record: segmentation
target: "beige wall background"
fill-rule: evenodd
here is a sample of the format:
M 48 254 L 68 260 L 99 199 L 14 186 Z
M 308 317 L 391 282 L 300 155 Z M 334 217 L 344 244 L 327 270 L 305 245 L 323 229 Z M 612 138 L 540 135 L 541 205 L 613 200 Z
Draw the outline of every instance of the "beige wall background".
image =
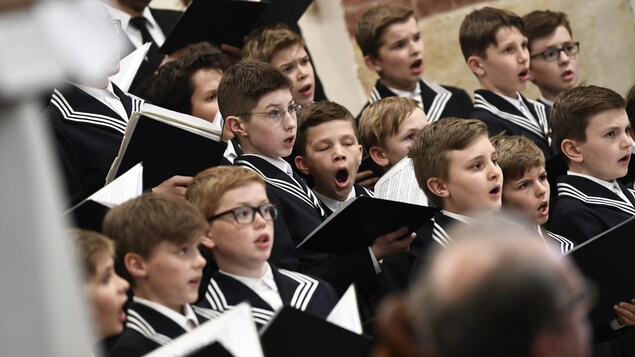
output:
M 458 29 L 464 16 L 474 9 L 485 5 L 508 9 L 522 15 L 536 9 L 550 9 L 566 12 L 570 18 L 574 39 L 581 42 L 580 63 L 580 82 L 605 86 L 624 94 L 635 82 L 635 0 L 499 0 L 461 7 L 424 18 L 418 19 L 425 45 L 426 57 L 425 77 L 441 83 L 460 87 L 471 93 L 479 84 L 465 65 L 458 42 Z M 358 47 L 347 31 L 343 6 L 341 0 L 314 0 L 313 4 L 301 19 L 300 24 L 329 98 L 346 106 L 355 114 L 359 111 L 377 77 L 363 65 Z M 179 0 L 154 0 L 151 6 L 173 8 L 179 8 Z M 530 99 L 540 95 L 534 85 L 529 84 L 525 93 Z

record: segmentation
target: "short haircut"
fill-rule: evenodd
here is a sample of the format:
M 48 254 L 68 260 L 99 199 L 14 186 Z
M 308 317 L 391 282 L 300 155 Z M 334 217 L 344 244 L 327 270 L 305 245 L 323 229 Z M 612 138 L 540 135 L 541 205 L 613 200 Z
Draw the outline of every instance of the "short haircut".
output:
M 98 260 L 105 255 L 110 257 L 114 257 L 115 251 L 115 245 L 110 239 L 102 234 L 92 231 L 80 229 L 73 229 L 69 231 L 72 241 L 72 245 L 74 254 L 79 264 L 81 264 L 84 268 L 85 277 L 88 278 L 93 277 L 96 272 Z
M 561 151 L 561 145 L 564 139 L 575 140 L 581 142 L 586 142 L 586 130 L 590 118 L 595 115 L 607 110 L 625 108 L 625 102 L 622 96 L 610 89 L 592 85 L 581 85 L 564 91 L 558 95 L 550 112 L 550 116 L 552 127 L 552 135 L 559 151 Z M 567 161 L 566 155 L 563 155 Z
M 449 166 L 448 157 L 449 152 L 453 150 L 461 150 L 466 148 L 475 139 L 480 136 L 488 136 L 487 126 L 483 122 L 478 120 L 454 118 L 450 117 L 437 121 L 431 123 L 424 127 L 416 136 L 413 144 L 410 150 L 409 156 L 412 160 L 417 181 L 420 187 L 426 195 L 430 204 L 436 206 L 441 206 L 442 200 L 430 191 L 427 185 L 428 178 L 437 177 L 444 180 L 448 179 Z
M 308 130 L 321 124 L 337 120 L 341 120 L 348 121 L 351 125 L 357 139 L 357 130 L 355 120 L 353 116 L 347 108 L 337 103 L 330 101 L 323 101 L 314 103 L 302 109 L 298 118 L 298 123 L 299 123 L 296 135 L 296 149 L 299 156 L 306 156 L 307 134 Z
M 459 40 L 462 52 L 466 61 L 470 56 L 475 55 L 485 59 L 487 48 L 491 45 L 498 46 L 496 38 L 499 29 L 507 27 L 511 28 L 515 26 L 522 34 L 526 34 L 523 19 L 511 11 L 489 7 L 485 7 L 480 9 L 475 10 L 466 16 L 461 24 L 459 32 Z
M 504 180 L 516 180 L 522 177 L 527 171 L 537 167 L 545 167 L 545 159 L 542 150 L 531 140 L 524 136 L 508 136 L 499 134 L 489 139 L 498 153 L 498 164 L 502 171 Z
M 155 76 L 146 94 L 148 100 L 155 104 L 165 108 L 187 114 L 191 114 L 192 110 L 192 105 L 191 98 L 195 90 L 195 85 L 192 79 L 195 74 L 200 70 L 217 70 L 221 72 L 225 72 L 229 68 L 230 62 L 223 52 L 214 46 L 206 43 L 192 45 L 188 47 L 188 53 L 174 61 L 168 63 L 159 68 L 158 72 Z
M 242 53 L 244 58 L 270 63 L 277 52 L 293 46 L 297 46 L 304 47 L 304 39 L 298 34 L 290 29 L 286 24 L 281 23 L 265 27 L 250 35 L 243 47 Z
M 392 24 L 405 22 L 411 18 L 414 18 L 414 11 L 393 5 L 384 4 L 372 7 L 364 13 L 358 22 L 356 27 L 355 36 L 356 41 L 361 50 L 363 56 L 370 56 L 378 59 L 379 48 L 383 45 L 382 38 L 386 29 Z
M 563 323 L 571 308 L 571 299 L 563 272 L 556 265 L 559 258 L 549 257 L 549 253 L 534 236 L 529 233 L 492 224 L 487 230 L 478 225 L 470 225 L 471 234 L 452 234 L 461 250 L 458 256 L 455 250 L 438 250 L 425 274 L 421 275 L 413 285 L 410 302 L 410 306 L 413 312 L 414 328 L 424 344 L 434 350 L 434 355 L 451 357 L 500 356 L 530 357 L 536 339 L 544 333 L 555 332 L 564 327 Z M 472 283 L 458 280 L 456 274 L 462 270 L 471 270 L 475 276 Z M 451 263 L 447 258 L 449 254 L 455 254 Z M 440 281 L 441 276 L 452 280 Z M 526 252 L 527 244 L 533 249 Z M 475 259 L 468 257 L 473 252 Z M 458 270 L 456 264 L 462 265 Z M 516 238 L 520 234 L 522 239 Z
M 534 40 L 546 37 L 552 34 L 559 26 L 563 26 L 568 31 L 570 35 L 573 35 L 567 15 L 562 12 L 547 10 L 535 10 L 524 16 L 523 17 L 526 34 L 528 38 L 528 46 L 530 51 L 532 48 L 532 43 Z
M 382 99 L 371 104 L 363 110 L 359 122 L 359 136 L 364 147 L 368 150 L 373 146 L 384 147 L 384 143 L 385 139 L 396 134 L 399 130 L 400 125 L 407 116 L 420 106 L 416 100 L 397 96 Z
M 259 101 L 264 95 L 277 90 L 286 89 L 291 91 L 292 87 L 291 81 L 281 72 L 277 69 L 266 63 L 252 60 L 247 60 L 238 63 L 230 67 L 223 76 L 220 82 L 218 90 L 218 99 L 219 109 L 224 118 L 250 112 L 257 106 Z
M 251 183 L 257 183 L 265 187 L 265 183 L 263 178 L 253 171 L 245 168 L 234 166 L 219 166 L 204 170 L 195 176 L 189 185 L 185 195 L 186 199 L 194 205 L 205 217 L 209 217 L 215 214 L 222 196 L 228 191 Z
M 116 242 L 118 272 L 133 285 L 134 281 L 123 266 L 123 260 L 127 253 L 135 253 L 146 259 L 150 258 L 155 248 L 164 241 L 179 245 L 199 238 L 208 228 L 207 222 L 197 208 L 181 197 L 165 193 L 146 193 L 111 209 L 105 217 L 103 226 L 105 234 Z
M 626 100 L 625 106 L 629 120 L 631 124 L 631 127 L 635 128 L 635 86 L 631 87 L 627 95 Z

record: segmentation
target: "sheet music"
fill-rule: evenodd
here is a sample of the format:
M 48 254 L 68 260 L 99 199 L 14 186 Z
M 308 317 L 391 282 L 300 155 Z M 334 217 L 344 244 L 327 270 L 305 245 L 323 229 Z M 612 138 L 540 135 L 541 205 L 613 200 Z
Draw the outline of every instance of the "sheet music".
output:
M 241 303 L 218 317 L 208 321 L 198 327 L 174 340 L 170 343 L 146 355 L 146 357 L 171 357 L 184 356 L 217 341 L 222 344 L 224 348 L 234 356 L 239 357 L 260 357 L 264 356 L 257 331 L 252 317 L 250 305 L 246 303 Z
M 363 332 L 357 301 L 355 287 L 351 284 L 347 290 L 327 317 L 327 321 L 333 324 L 337 325 L 350 331 L 361 335 Z
M 145 58 L 150 47 L 151 43 L 147 42 L 129 54 L 120 61 L 120 69 L 118 73 L 110 77 L 110 80 L 118 86 L 123 91 L 127 93 L 139 69 Z
M 92 195 L 88 199 L 95 201 L 111 208 L 141 195 L 143 191 L 142 183 L 143 173 L 143 167 L 141 162 Z
M 390 200 L 420 205 L 424 206 L 428 206 L 428 202 L 424 192 L 419 186 L 416 179 L 413 166 L 412 161 L 409 157 L 405 157 L 382 176 L 375 185 L 374 190 L 375 197 Z

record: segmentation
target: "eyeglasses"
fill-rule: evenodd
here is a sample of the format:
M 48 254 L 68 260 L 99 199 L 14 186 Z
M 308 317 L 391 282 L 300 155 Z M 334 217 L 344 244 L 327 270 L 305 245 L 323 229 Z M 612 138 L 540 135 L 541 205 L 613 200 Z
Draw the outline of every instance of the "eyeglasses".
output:
M 545 61 L 550 62 L 554 61 L 558 59 L 561 51 L 565 53 L 568 57 L 572 57 L 576 56 L 579 52 L 579 42 L 567 42 L 562 44 L 562 47 L 559 48 L 554 46 L 550 47 L 539 53 L 530 56 L 531 59 L 541 56 Z
M 225 211 L 209 217 L 206 219 L 210 222 L 217 219 L 222 216 L 229 214 L 232 214 L 236 223 L 241 224 L 251 224 L 255 219 L 255 215 L 257 211 L 260 214 L 262 218 L 269 221 L 274 220 L 278 217 L 278 210 L 272 203 L 268 203 L 257 207 L 245 206 L 238 207 L 227 211 Z
M 298 104 L 292 104 L 286 109 L 276 108 L 268 112 L 259 112 L 245 113 L 237 114 L 237 116 L 254 115 L 266 115 L 274 121 L 274 123 L 278 123 L 282 121 L 284 117 L 287 112 L 293 117 L 295 118 L 297 114 L 302 108 L 302 106 Z

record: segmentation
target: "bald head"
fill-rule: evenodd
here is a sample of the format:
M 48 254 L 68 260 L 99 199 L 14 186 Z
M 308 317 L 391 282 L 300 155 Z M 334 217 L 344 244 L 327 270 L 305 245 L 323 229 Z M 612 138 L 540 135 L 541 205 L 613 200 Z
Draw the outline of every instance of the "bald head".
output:
M 476 229 L 472 226 L 469 231 L 457 231 L 452 233 L 458 243 L 448 250 L 440 250 L 426 271 L 414 285 L 410 301 L 417 331 L 421 333 L 423 340 L 444 357 L 479 356 L 536 356 L 536 345 L 541 336 L 548 334 L 557 334 L 564 329 L 569 313 L 572 298 L 582 289 L 582 278 L 568 259 L 556 255 L 549 250 L 540 239 L 527 232 L 483 226 Z M 559 350 L 560 356 L 585 356 L 588 334 L 582 317 L 580 324 L 579 353 L 564 354 Z

